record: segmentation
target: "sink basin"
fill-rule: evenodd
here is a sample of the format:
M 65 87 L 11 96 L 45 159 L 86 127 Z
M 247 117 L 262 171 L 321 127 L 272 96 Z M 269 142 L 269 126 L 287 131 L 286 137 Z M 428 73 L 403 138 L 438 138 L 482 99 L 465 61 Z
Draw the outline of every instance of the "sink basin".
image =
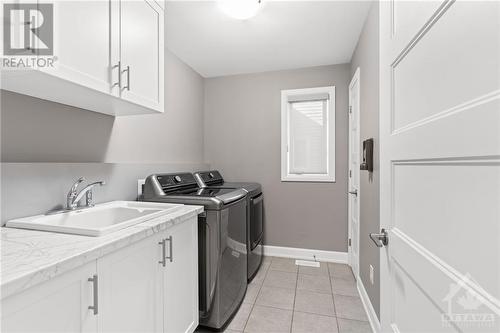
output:
M 75 234 L 89 236 L 101 236 L 173 212 L 184 205 L 178 204 L 156 203 L 127 201 L 115 201 L 101 204 L 89 208 L 50 215 L 41 215 L 11 220 L 6 223 L 7 228 L 8 227 Z

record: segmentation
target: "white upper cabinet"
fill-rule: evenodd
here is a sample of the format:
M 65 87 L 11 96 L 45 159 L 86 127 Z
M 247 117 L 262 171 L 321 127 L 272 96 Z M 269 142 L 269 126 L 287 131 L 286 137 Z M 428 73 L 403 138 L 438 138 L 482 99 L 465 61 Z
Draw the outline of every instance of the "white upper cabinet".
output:
M 44 66 L 25 70 L 3 68 L 2 73 L 2 89 L 11 91 L 110 115 L 125 115 L 163 112 L 164 98 L 164 11 L 156 1 L 126 1 L 113 0 L 109 1 L 43 1 L 53 5 L 53 57 L 49 55 L 39 56 L 45 58 L 55 58 L 54 66 Z M 52 20 L 45 18 L 38 22 L 50 25 Z M 31 58 L 38 52 L 32 52 Z M 40 43 L 33 43 L 35 47 Z
M 120 54 L 122 77 L 122 99 L 152 108 L 159 111 L 163 109 L 163 54 L 164 50 L 163 41 L 163 10 L 153 1 L 121 1 L 120 30 L 121 34 L 120 45 Z
M 110 46 L 110 34 L 105 32 L 110 30 L 111 23 L 109 15 L 111 5 L 106 1 L 93 1 L 89 2 L 79 1 L 55 1 L 53 5 L 54 15 L 54 53 L 57 57 L 57 70 L 45 69 L 47 73 L 92 89 L 106 93 L 110 92 L 109 58 Z M 91 19 L 92 24 L 88 24 Z

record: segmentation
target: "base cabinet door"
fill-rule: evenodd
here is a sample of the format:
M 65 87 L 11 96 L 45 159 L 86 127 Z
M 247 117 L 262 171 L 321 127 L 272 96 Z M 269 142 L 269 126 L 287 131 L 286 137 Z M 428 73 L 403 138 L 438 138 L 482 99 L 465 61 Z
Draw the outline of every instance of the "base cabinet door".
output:
M 89 306 L 93 306 L 95 301 L 93 292 L 94 284 L 89 278 L 93 278 L 96 273 L 96 262 L 94 261 L 83 266 L 19 293 L 8 297 L 2 300 L 1 332 L 7 333 L 12 332 L 93 332 L 97 332 L 97 316 Z
M 164 278 L 165 330 L 166 333 L 175 333 L 194 332 L 198 324 L 198 253 L 197 230 L 197 219 L 195 216 L 192 220 L 187 221 L 167 230 L 167 261 Z
M 160 234 L 147 238 L 104 257 L 98 260 L 97 269 L 99 276 L 99 332 L 161 332 L 163 325 L 162 282 L 163 268 L 161 263 L 162 257 L 162 248 L 159 242 Z

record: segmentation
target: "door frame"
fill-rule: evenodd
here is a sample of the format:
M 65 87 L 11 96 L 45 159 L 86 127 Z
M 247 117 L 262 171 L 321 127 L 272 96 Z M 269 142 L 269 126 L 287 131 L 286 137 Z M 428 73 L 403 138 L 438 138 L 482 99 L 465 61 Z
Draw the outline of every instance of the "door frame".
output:
M 359 252 L 360 248 L 359 244 L 360 224 L 360 199 L 361 195 L 360 180 L 360 169 L 356 167 L 354 171 L 350 169 L 351 165 L 351 138 L 350 134 L 351 130 L 351 117 L 349 117 L 348 125 L 349 135 L 348 161 L 349 165 L 348 184 L 348 188 L 350 191 L 350 185 L 351 173 L 357 173 L 358 184 L 357 195 L 358 205 L 357 209 L 358 223 L 357 234 L 353 235 L 351 219 L 351 195 L 347 193 L 348 197 L 348 240 L 351 239 L 351 245 L 348 244 L 348 262 L 352 269 L 353 266 L 352 249 L 352 243 L 357 245 L 357 249 L 356 253 L 358 254 L 357 261 L 357 271 L 352 270 L 357 281 L 359 277 L 359 264 L 360 254 Z M 349 84 L 349 108 L 348 112 L 352 113 L 352 99 L 351 90 L 355 82 L 357 82 L 357 93 L 356 95 L 358 100 L 357 117 L 356 116 L 357 122 L 358 145 L 360 146 L 361 141 L 360 128 L 360 90 L 361 92 L 360 83 L 360 67 L 357 68 Z M 360 147 L 358 147 L 358 153 L 361 152 Z M 352 241 L 355 236 L 356 241 L 352 242 Z

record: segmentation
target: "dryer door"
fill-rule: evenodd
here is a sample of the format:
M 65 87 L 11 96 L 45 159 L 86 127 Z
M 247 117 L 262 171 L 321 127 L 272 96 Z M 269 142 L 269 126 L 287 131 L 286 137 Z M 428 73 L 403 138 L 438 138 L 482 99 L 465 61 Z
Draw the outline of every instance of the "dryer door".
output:
M 250 226 L 249 231 L 250 250 L 253 251 L 260 242 L 262 238 L 263 232 L 263 195 L 261 192 L 258 196 L 251 198 Z

